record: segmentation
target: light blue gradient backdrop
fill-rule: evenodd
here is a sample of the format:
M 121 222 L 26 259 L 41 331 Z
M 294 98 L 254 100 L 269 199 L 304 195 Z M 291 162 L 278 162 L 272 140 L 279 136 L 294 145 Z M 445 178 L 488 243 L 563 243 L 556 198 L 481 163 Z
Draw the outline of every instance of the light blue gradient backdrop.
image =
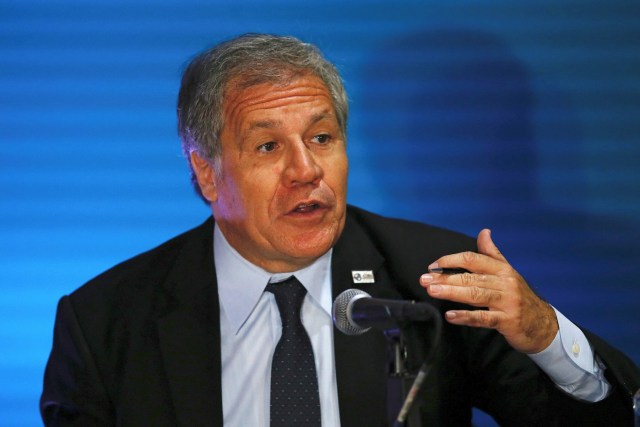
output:
M 244 32 L 291 34 L 316 44 L 340 67 L 351 97 L 349 202 L 384 214 L 422 220 L 473 234 L 490 225 L 496 242 L 541 294 L 578 323 L 598 332 L 640 362 L 640 291 L 637 283 L 640 241 L 640 146 L 637 141 L 640 134 L 640 3 L 629 1 L 350 1 L 124 1 L 0 1 L 0 426 L 38 426 L 37 402 L 50 345 L 56 301 L 104 269 L 203 221 L 209 212 L 191 190 L 175 129 L 174 107 L 182 66 L 194 53 L 222 39 Z

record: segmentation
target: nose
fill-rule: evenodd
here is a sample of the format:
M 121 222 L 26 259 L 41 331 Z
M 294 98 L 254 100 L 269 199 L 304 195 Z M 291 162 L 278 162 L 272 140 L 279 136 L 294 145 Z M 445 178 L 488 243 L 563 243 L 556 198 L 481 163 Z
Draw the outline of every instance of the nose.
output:
M 313 152 L 301 141 L 290 145 L 290 149 L 286 160 L 286 164 L 283 176 L 287 185 L 291 186 L 305 184 L 317 184 L 322 178 L 324 173 L 322 168 L 317 162 Z

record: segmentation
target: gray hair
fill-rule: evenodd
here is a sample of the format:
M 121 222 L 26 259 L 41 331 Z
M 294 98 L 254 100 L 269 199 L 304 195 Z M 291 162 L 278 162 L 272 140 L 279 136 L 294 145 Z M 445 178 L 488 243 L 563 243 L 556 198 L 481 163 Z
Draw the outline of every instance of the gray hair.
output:
M 189 163 L 192 182 L 197 193 L 204 199 L 198 184 L 190 157 L 191 152 L 195 151 L 202 157 L 213 164 L 217 175 L 220 176 L 220 158 L 222 149 L 219 137 L 224 125 L 224 116 L 223 105 L 225 93 L 231 81 L 242 89 L 263 83 L 286 84 L 305 74 L 315 75 L 323 81 L 330 93 L 340 129 L 345 137 L 348 113 L 348 100 L 341 78 L 335 66 L 327 60 L 315 46 L 303 42 L 295 38 L 262 34 L 246 34 L 217 45 L 197 55 L 188 65 L 183 75 L 177 103 L 178 129 L 183 151 Z

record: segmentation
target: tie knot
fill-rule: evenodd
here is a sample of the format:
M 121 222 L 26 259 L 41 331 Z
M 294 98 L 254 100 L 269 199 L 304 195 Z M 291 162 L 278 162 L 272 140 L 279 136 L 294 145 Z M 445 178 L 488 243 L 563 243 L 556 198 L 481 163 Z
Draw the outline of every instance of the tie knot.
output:
M 307 292 L 305 287 L 293 276 L 284 281 L 275 284 L 271 283 L 267 285 L 266 290 L 274 294 L 283 324 L 288 323 L 290 319 L 294 319 L 294 315 L 299 322 L 301 307 L 305 296 Z

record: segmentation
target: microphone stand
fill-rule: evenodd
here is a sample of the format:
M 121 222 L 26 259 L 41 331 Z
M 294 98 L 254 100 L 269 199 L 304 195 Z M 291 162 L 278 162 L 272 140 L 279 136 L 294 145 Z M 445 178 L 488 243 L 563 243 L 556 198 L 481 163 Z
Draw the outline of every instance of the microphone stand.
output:
M 384 330 L 384 334 L 389 344 L 388 353 L 389 362 L 388 371 L 387 408 L 389 416 L 389 425 L 397 426 L 397 419 L 396 415 L 400 412 L 415 376 L 410 373 L 406 367 L 407 352 L 406 341 L 403 334 L 403 330 L 401 328 Z M 402 426 L 407 427 L 419 426 L 419 420 L 414 420 L 415 416 L 414 411 L 412 411 L 407 422 Z
M 412 406 L 416 396 L 420 390 L 431 368 L 442 333 L 442 320 L 439 314 L 433 317 L 434 325 L 434 333 L 430 348 L 420 369 L 415 377 L 407 371 L 406 366 L 407 351 L 402 331 L 402 328 L 385 330 L 384 333 L 389 342 L 391 355 L 393 361 L 390 364 L 389 381 L 389 388 L 394 389 L 393 385 L 401 381 L 402 396 L 403 402 L 398 414 L 394 422 L 393 427 L 420 427 L 420 415 L 418 411 L 411 411 Z M 391 397 L 388 392 L 388 407 L 392 408 Z

